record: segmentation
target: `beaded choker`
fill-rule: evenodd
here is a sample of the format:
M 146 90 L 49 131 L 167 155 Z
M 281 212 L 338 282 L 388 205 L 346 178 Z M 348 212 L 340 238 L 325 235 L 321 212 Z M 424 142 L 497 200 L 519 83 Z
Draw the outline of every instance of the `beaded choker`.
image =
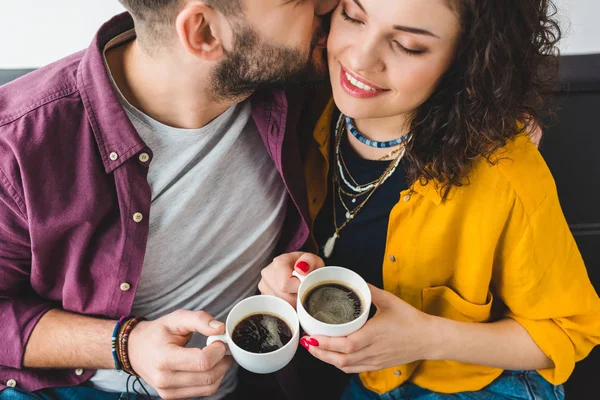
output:
M 404 143 L 409 137 L 408 133 L 396 139 L 390 141 L 382 142 L 372 140 L 367 138 L 360 133 L 355 126 L 353 119 L 344 115 L 346 124 L 349 130 L 354 137 L 362 143 L 367 145 L 371 147 L 380 148 L 388 148 L 392 147 L 397 146 Z

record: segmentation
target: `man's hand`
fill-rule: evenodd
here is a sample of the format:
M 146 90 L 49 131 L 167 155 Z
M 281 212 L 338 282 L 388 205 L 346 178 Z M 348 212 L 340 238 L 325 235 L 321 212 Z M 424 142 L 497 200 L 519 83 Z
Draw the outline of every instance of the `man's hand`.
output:
M 195 332 L 206 336 L 222 334 L 226 331 L 224 324 L 216 320 L 206 312 L 179 310 L 154 321 L 142 321 L 131 332 L 128 345 L 129 355 L 132 367 L 145 381 L 155 388 L 163 399 L 174 399 L 207 396 L 216 392 L 226 372 L 232 366 L 232 356 L 226 356 L 226 346 L 221 342 L 217 341 L 202 349 L 185 347 Z
M 297 294 L 300 282 L 296 277 L 292 276 L 292 273 L 295 269 L 300 275 L 305 275 L 325 265 L 321 258 L 311 253 L 295 252 L 282 255 L 275 258 L 271 264 L 263 269 L 261 273 L 262 278 L 259 283 L 258 288 L 262 294 L 273 295 L 283 299 L 289 303 L 295 308 Z

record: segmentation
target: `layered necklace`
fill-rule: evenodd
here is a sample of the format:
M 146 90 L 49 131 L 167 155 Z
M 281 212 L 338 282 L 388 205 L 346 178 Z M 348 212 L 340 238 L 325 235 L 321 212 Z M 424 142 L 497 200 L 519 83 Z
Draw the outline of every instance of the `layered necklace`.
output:
M 341 232 L 356 216 L 363 208 L 378 188 L 382 186 L 390 176 L 394 174 L 406 151 L 406 143 L 409 138 L 408 134 L 389 142 L 378 142 L 365 138 L 355 127 L 352 119 L 341 114 L 337 122 L 335 133 L 335 157 L 336 165 L 333 172 L 333 211 L 334 233 L 327 241 L 324 247 L 324 257 L 329 258 L 333 253 L 336 242 Z M 400 146 L 378 160 L 382 161 L 395 156 L 380 177 L 368 183 L 360 184 L 353 178 L 344 160 L 341 150 L 341 143 L 347 128 L 353 136 L 363 143 L 375 148 L 386 148 Z M 345 210 L 345 220 L 339 227 L 336 212 L 336 196 Z M 351 199 L 349 207 L 344 200 L 343 195 Z M 367 196 L 361 202 L 357 204 L 359 197 Z

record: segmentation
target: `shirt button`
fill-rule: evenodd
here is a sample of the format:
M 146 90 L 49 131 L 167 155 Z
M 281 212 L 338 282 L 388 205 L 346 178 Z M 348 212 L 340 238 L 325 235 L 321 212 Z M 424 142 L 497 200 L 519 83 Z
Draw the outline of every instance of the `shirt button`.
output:
M 139 156 L 139 160 L 143 163 L 145 163 L 149 161 L 150 157 L 147 153 L 141 153 Z
M 405 202 L 409 202 L 411 198 L 411 197 L 410 195 L 406 195 L 406 197 L 405 195 L 403 199 L 404 201 Z
M 7 387 L 15 388 L 17 385 L 17 384 L 16 380 L 12 379 L 9 379 L 6 384 Z
M 125 292 L 125 291 L 129 291 L 131 287 L 131 285 L 129 283 L 125 282 L 123 283 L 121 283 L 120 288 L 121 290 Z
M 133 219 L 136 223 L 140 223 L 143 219 L 143 215 L 142 214 L 138 212 L 133 215 Z
M 84 371 L 82 368 L 78 368 L 75 370 L 75 374 L 78 376 L 79 376 L 83 375 Z
M 395 376 L 401 376 L 401 374 L 402 374 L 400 370 L 395 370 L 394 373 Z
M 115 161 L 119 158 L 118 154 L 115 152 L 111 152 L 109 156 L 110 160 Z
M 396 262 L 396 257 L 394 255 L 390 255 L 389 258 L 390 261 L 392 262 Z

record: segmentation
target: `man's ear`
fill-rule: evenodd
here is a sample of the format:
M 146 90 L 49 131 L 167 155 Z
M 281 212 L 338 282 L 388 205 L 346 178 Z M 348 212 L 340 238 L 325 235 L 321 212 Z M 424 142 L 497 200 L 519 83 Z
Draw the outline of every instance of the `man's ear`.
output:
M 179 39 L 182 44 L 190 54 L 208 61 L 215 61 L 221 58 L 225 52 L 224 43 L 231 34 L 229 25 L 224 16 L 220 13 L 202 3 L 190 2 L 179 14 L 176 21 L 176 27 Z

